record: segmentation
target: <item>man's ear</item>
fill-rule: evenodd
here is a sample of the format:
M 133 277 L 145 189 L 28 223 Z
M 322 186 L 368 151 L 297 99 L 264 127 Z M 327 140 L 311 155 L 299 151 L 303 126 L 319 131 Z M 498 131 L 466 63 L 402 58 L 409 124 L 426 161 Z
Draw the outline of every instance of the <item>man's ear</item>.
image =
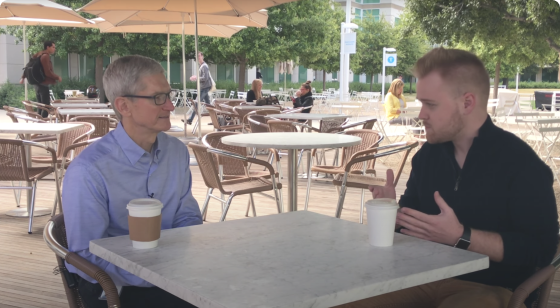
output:
M 124 97 L 117 97 L 113 103 L 115 106 L 116 110 L 120 113 L 122 117 L 130 117 L 131 115 L 131 108 L 132 108 L 130 100 Z
M 476 96 L 472 93 L 468 92 L 463 95 L 463 106 L 464 114 L 470 114 L 478 107 L 479 103 Z

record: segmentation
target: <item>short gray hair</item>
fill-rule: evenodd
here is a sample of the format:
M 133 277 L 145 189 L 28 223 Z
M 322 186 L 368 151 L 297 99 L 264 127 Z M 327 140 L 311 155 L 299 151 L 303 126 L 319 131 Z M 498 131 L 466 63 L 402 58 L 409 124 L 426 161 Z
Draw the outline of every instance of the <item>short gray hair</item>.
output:
M 107 97 L 112 104 L 113 109 L 120 122 L 121 116 L 117 110 L 113 100 L 124 95 L 134 95 L 145 86 L 139 82 L 144 76 L 159 74 L 164 74 L 165 72 L 160 63 L 150 58 L 138 55 L 133 55 L 131 56 L 125 56 L 117 59 L 108 66 L 103 77 L 103 84 L 105 93 Z

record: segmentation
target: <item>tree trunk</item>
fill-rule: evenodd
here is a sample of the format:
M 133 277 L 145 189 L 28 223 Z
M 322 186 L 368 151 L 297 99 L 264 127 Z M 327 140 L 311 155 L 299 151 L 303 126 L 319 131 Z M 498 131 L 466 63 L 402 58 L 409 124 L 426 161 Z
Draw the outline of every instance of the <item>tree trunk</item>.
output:
M 103 85 L 103 56 L 98 56 L 96 57 L 95 68 L 95 79 L 96 87 L 98 88 L 99 92 L 99 101 L 101 102 L 105 102 L 105 97 Z
M 323 70 L 323 92 L 326 91 L 326 72 L 327 71 Z
M 498 60 L 496 64 L 494 82 L 494 89 L 493 98 L 496 99 L 497 99 L 498 95 L 498 91 L 500 72 L 500 60 Z
M 558 70 L 557 82 L 560 82 L 560 65 L 559 63 Z M 560 56 L 560 51 L 559 53 L 559 58 Z
M 508 88 L 509 88 L 509 78 L 502 78 L 502 84 L 507 86 L 505 87 Z
M 413 77 L 410 77 L 410 81 L 409 94 L 412 94 L 412 85 Z
M 373 84 L 374 78 L 374 74 L 372 74 L 370 82 L 370 92 L 374 91 L 373 90 Z
M 238 85 L 238 92 L 245 92 L 245 87 L 246 71 L 245 73 L 246 66 L 246 62 L 244 61 L 239 63 Z

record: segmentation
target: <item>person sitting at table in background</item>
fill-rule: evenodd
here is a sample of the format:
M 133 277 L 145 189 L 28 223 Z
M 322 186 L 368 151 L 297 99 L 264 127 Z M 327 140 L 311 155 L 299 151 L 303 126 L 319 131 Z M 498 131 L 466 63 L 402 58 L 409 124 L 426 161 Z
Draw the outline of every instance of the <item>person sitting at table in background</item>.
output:
M 407 107 L 406 101 L 403 94 L 404 82 L 400 79 L 394 79 L 391 84 L 387 94 L 386 95 L 384 107 L 385 107 L 386 117 L 390 124 L 405 124 L 406 119 L 400 116 L 402 109 Z
M 261 90 L 262 90 L 262 80 L 260 79 L 254 79 L 252 83 L 251 88 L 252 89 L 247 92 L 246 98 L 246 102 L 252 102 L 257 100 L 263 97 Z
M 76 253 L 104 270 L 118 286 L 124 286 L 120 297 L 123 307 L 195 307 L 89 252 L 90 240 L 129 234 L 127 205 L 130 200 L 140 198 L 156 198 L 163 203 L 161 228 L 168 229 L 202 224 L 201 212 L 192 194 L 192 178 L 189 166 L 189 152 L 181 141 L 164 133 L 171 127 L 170 112 L 174 110 L 171 100 L 175 94 L 166 79 L 164 70 L 159 63 L 150 58 L 134 55 L 119 58 L 108 66 L 103 77 L 105 92 L 120 122 L 117 128 L 86 148 L 72 162 L 65 176 L 62 199 L 69 250 Z M 88 308 L 107 307 L 107 302 L 98 299 L 102 292 L 101 286 L 93 279 L 67 263 L 68 270 L 78 279 L 79 293 Z
M 551 170 L 524 141 L 496 126 L 486 112 L 490 86 L 489 76 L 483 63 L 473 54 L 463 50 L 435 48 L 417 61 L 414 70 L 417 79 L 417 98 L 422 104 L 419 118 L 424 121 L 427 141 L 412 159 L 412 170 L 404 192 L 399 201 L 400 208 L 397 217 L 397 226 L 403 234 L 486 255 L 491 259 L 488 269 L 410 288 L 352 303 L 344 307 L 486 307 L 507 307 L 514 290 L 535 272 L 535 268 L 549 265 L 557 250 L 559 225 Z M 374 198 L 396 198 L 392 170 L 387 170 L 387 185 L 370 187 Z
M 302 84 L 300 88 L 296 93 L 296 97 L 294 101 L 293 102 L 293 107 L 295 108 L 308 107 L 312 107 L 313 105 L 313 101 L 311 85 L 311 81 L 306 81 L 306 82 Z M 303 113 L 310 113 L 312 108 L 308 108 L 310 109 L 305 109 L 301 112 Z
M 192 81 L 197 81 L 197 78 L 201 79 L 200 80 L 200 98 L 198 98 L 198 101 L 204 101 L 205 104 L 211 106 L 211 102 L 210 100 L 209 93 L 212 88 L 212 78 L 210 74 L 208 64 L 204 60 L 204 56 L 202 52 L 198 52 L 198 59 L 200 64 L 199 73 L 199 78 L 195 75 L 191 76 L 190 79 Z M 193 110 L 187 122 L 190 125 L 197 113 Z M 198 108 L 198 104 L 194 102 L 194 108 Z

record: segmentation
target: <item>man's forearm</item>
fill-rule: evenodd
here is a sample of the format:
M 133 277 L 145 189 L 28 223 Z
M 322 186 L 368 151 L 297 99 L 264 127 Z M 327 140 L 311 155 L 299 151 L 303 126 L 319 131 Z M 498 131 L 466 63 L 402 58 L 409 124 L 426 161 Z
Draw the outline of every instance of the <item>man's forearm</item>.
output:
M 496 262 L 500 262 L 503 260 L 504 252 L 503 242 L 502 238 L 498 233 L 478 230 L 472 229 L 471 234 L 471 243 L 468 250 L 489 256 L 490 260 Z

